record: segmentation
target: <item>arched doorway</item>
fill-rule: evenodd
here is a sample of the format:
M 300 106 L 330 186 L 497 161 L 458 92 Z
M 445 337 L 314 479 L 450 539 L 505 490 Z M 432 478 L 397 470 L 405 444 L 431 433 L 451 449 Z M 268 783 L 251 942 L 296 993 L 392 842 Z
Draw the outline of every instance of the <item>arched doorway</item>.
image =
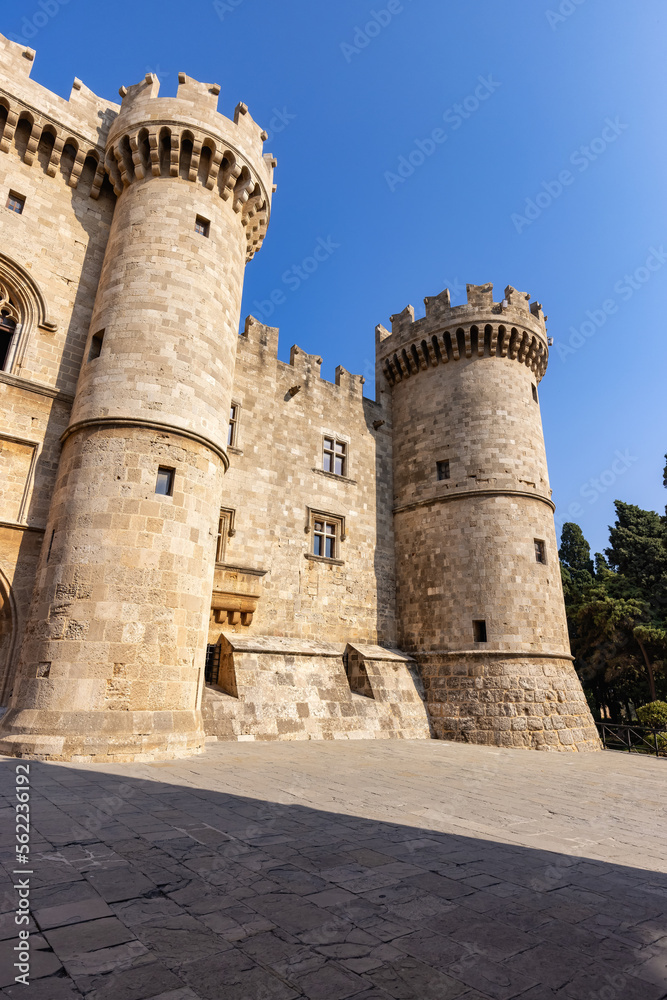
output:
M 11 667 L 15 633 L 14 624 L 14 612 L 10 589 L 1 572 L 0 575 L 0 707 L 7 705 L 10 693 L 10 671 Z

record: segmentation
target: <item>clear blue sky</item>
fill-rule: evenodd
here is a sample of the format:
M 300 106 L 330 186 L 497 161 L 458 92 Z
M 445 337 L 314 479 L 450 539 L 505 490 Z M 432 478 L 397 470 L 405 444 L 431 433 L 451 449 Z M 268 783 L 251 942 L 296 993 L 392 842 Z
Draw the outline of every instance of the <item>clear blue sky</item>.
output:
M 667 239 L 666 17 L 664 0 L 552 0 L 339 0 L 327 4 L 304 0 L 195 0 L 189 4 L 170 0 L 116 1 L 111 7 L 80 0 L 17 0 L 3 15 L 2 32 L 16 37 L 37 29 L 29 43 L 38 50 L 33 77 L 65 97 L 76 75 L 97 93 L 117 100 L 118 87 L 136 82 L 150 69 L 161 77 L 163 94 L 175 94 L 178 71 L 222 86 L 220 109 L 230 116 L 238 100 L 247 103 L 254 118 L 273 133 L 266 148 L 279 158 L 273 219 L 263 250 L 247 268 L 244 316 L 279 288 L 286 297 L 268 321 L 281 327 L 280 356 L 287 361 L 291 343 L 324 357 L 323 375 L 331 379 L 338 363 L 372 380 L 374 326 L 411 302 L 421 316 L 424 297 L 452 286 L 454 302 L 465 301 L 465 283 L 512 284 L 543 303 L 555 345 L 540 394 L 557 520 L 578 520 L 595 550 L 605 547 L 615 497 L 662 512 L 667 496 L 661 484 L 667 437 L 665 414 Z M 319 238 L 339 245 L 299 288 L 282 276 L 310 255 Z M 446 137 L 402 183 L 390 175 L 439 127 Z M 450 110 L 463 103 L 465 118 Z

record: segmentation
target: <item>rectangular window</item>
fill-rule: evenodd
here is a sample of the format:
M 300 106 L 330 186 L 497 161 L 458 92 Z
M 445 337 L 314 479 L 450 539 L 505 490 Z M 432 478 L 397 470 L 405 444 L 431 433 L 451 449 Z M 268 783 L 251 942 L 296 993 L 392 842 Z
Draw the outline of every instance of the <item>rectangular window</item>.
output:
M 338 550 L 339 523 L 334 521 L 319 520 L 315 520 L 313 524 L 313 554 L 319 556 L 331 559 L 337 559 Z
M 98 358 L 101 353 L 105 331 L 102 330 L 92 336 L 88 360 L 91 361 Z
M 195 232 L 200 235 L 207 237 L 209 236 L 210 226 L 210 222 L 203 217 L 198 215 L 195 222 Z
M 347 466 L 347 448 L 346 443 L 325 436 L 323 444 L 323 470 L 338 475 L 345 477 Z
M 25 205 L 25 197 L 22 196 L 10 190 L 6 206 L 9 210 L 22 215 Z
M 232 447 L 236 447 L 238 424 L 239 408 L 237 404 L 232 403 L 230 410 L 230 414 L 228 436 L 228 446 Z
M 155 491 L 156 495 L 169 496 L 173 496 L 173 491 L 175 470 L 170 468 L 163 467 L 159 467 L 158 470 Z
M 536 386 L 533 383 L 532 388 L 532 393 L 533 399 L 537 404 L 538 400 L 538 395 Z
M 474 620 L 473 622 L 474 642 L 487 643 L 487 629 L 485 620 Z
M 546 556 L 546 546 L 544 541 L 536 539 L 534 541 L 536 561 L 541 564 L 546 564 L 547 561 Z
M 437 474 L 437 478 L 439 481 L 449 479 L 450 477 L 450 464 L 449 460 L 443 460 L 436 463 Z

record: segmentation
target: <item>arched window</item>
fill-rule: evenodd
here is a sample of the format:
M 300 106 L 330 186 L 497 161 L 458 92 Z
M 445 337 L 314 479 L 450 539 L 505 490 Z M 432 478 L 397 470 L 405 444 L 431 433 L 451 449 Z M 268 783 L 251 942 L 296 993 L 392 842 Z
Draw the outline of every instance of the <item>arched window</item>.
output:
M 17 308 L 11 297 L 7 286 L 0 282 L 0 371 L 10 371 L 16 347 L 17 338 L 20 331 L 20 316 Z

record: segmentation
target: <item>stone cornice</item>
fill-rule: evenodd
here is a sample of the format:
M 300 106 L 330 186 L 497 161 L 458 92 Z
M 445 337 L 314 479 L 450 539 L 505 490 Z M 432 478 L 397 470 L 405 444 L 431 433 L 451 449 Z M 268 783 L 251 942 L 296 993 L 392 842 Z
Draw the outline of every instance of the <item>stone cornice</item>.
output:
M 225 470 L 229 468 L 229 460 L 225 451 L 213 441 L 186 428 L 160 422 L 148 421 L 133 418 L 113 417 L 100 417 L 79 421 L 69 426 L 62 435 L 60 440 L 63 444 L 72 435 L 84 429 L 93 429 L 99 427 L 136 428 L 170 434 L 192 440 L 213 452 L 222 460 Z

